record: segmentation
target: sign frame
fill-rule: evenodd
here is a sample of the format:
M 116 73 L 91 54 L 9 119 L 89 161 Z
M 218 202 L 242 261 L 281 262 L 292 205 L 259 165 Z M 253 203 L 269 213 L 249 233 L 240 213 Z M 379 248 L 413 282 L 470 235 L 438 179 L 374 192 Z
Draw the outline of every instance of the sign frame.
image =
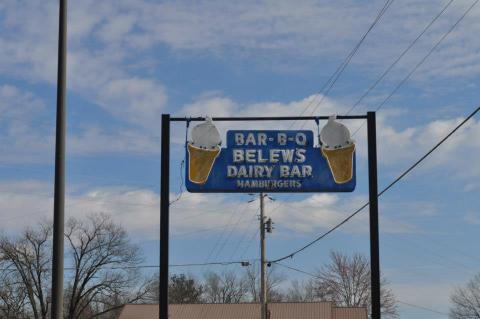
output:
M 184 183 L 188 192 L 197 193 L 307 193 L 327 192 L 342 193 L 355 191 L 356 182 L 356 152 L 352 151 L 351 158 L 351 179 L 346 182 L 336 182 L 334 176 L 329 167 L 328 161 L 322 153 L 320 145 L 315 146 L 315 139 L 314 132 L 310 130 L 250 130 L 236 130 L 226 131 L 226 144 L 211 162 L 207 177 L 203 183 L 197 183 L 191 180 L 189 175 L 190 169 L 189 164 L 192 154 L 187 150 L 184 172 Z M 249 161 L 236 159 L 240 154 L 242 158 L 253 150 L 255 157 Z M 246 139 L 250 137 L 250 143 L 239 144 L 237 140 L 237 134 Z M 272 163 L 270 152 L 274 152 L 275 156 Z M 285 169 L 282 175 L 281 168 Z
M 194 121 L 205 121 L 204 117 L 171 117 L 170 114 L 162 114 L 161 130 L 162 134 L 161 138 L 160 189 L 160 240 L 159 299 L 159 318 L 168 318 L 168 295 L 169 269 L 169 210 L 170 202 L 169 195 L 170 189 L 169 185 L 170 179 L 170 127 L 171 122 L 186 122 L 187 124 Z M 372 319 L 381 319 L 380 302 L 380 269 L 379 246 L 378 197 L 377 154 L 376 129 L 376 112 L 367 112 L 367 115 L 349 115 L 337 116 L 337 119 L 351 120 L 366 119 L 367 123 L 368 148 L 369 202 L 370 253 L 371 281 Z M 216 117 L 211 120 L 218 121 L 261 121 L 324 120 L 328 120 L 328 116 L 292 116 L 288 117 Z

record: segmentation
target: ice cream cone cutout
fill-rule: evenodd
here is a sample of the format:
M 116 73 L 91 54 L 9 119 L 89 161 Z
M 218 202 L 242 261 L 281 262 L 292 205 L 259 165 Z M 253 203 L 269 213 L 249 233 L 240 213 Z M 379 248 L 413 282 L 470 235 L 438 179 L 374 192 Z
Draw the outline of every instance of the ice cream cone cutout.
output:
M 336 121 L 336 116 L 330 116 L 327 123 L 320 132 L 321 154 L 326 158 L 331 172 L 336 183 L 341 184 L 349 182 L 353 177 L 353 156 L 355 149 L 354 141 L 350 137 L 350 132 L 346 126 Z
M 191 140 L 187 145 L 187 149 L 189 153 L 189 166 L 188 170 L 189 174 L 189 180 L 194 183 L 199 184 L 205 184 L 207 181 L 215 161 L 221 150 L 220 146 L 221 144 L 221 140 L 219 132 L 209 117 L 206 117 L 206 121 L 197 125 L 192 129 L 191 136 Z

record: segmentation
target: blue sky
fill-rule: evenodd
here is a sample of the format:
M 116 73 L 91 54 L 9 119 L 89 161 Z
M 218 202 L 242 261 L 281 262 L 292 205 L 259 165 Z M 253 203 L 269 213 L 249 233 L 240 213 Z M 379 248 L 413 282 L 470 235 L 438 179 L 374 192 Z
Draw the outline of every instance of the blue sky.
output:
M 322 98 L 317 93 L 372 22 L 384 1 L 335 1 L 168 1 L 84 0 L 69 3 L 67 185 L 67 216 L 80 216 L 94 212 L 110 213 L 129 230 L 133 240 L 141 245 L 148 265 L 158 261 L 160 114 L 228 116 L 297 115 Z M 472 121 L 380 200 L 381 266 L 399 300 L 448 313 L 450 293 L 478 272 L 477 246 L 480 217 L 478 196 L 480 165 L 476 159 L 480 154 L 478 118 Z M 52 215 L 57 23 L 57 1 L 35 1 L 5 0 L 0 3 L 0 221 L 3 232 L 14 233 Z M 379 184 L 381 189 L 431 147 L 479 103 L 480 47 L 478 40 L 480 7 L 475 7 L 378 113 Z M 172 207 L 171 263 L 188 263 L 258 257 L 256 203 L 249 204 L 247 195 L 206 195 L 185 193 Z M 344 114 L 449 1 L 396 0 L 370 34 L 322 104 L 304 114 Z M 267 213 L 276 223 L 277 230 L 268 239 L 268 256 L 273 258 L 290 252 L 335 224 L 367 200 L 365 127 L 355 137 L 358 143 L 358 189 L 352 194 L 275 195 L 276 202 L 267 204 Z M 471 0 L 455 0 L 416 44 L 352 113 L 361 114 L 376 108 L 472 4 Z M 330 249 L 368 254 L 368 214 L 362 213 L 334 234 L 285 263 L 311 272 L 327 260 Z M 171 198 L 178 197 L 185 125 L 177 122 L 172 127 Z M 401 318 L 438 318 L 438 314 L 401 305 Z M 234 123 L 227 128 L 285 128 L 293 123 Z M 207 269 L 191 268 L 181 269 L 196 275 Z M 291 278 L 306 279 L 302 275 L 281 270 Z M 353 132 L 362 122 L 354 121 L 347 123 Z M 307 129 L 317 130 L 313 122 L 304 124 Z M 223 133 L 227 129 L 226 123 L 217 123 Z

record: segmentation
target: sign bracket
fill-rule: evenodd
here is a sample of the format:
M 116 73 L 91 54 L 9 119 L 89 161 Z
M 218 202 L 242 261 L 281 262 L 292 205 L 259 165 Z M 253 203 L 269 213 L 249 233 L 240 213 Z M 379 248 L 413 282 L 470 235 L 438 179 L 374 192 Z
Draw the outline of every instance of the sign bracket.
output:
M 161 141 L 160 214 L 160 261 L 159 278 L 160 282 L 159 287 L 159 319 L 169 318 L 168 314 L 169 250 L 169 189 L 170 151 L 170 126 L 171 122 L 187 122 L 187 135 L 190 122 L 197 121 L 205 121 L 205 117 L 172 117 L 168 114 L 162 114 L 161 133 L 162 131 Z M 376 121 L 375 112 L 367 112 L 367 115 L 339 115 L 336 119 L 354 120 L 363 119 L 367 119 L 368 149 L 369 196 L 370 202 L 370 255 L 371 279 L 372 319 L 381 319 L 380 302 L 380 268 L 379 245 L 378 200 L 377 152 L 376 143 Z M 287 116 L 285 117 L 215 117 L 211 119 L 215 121 L 281 121 L 304 120 L 313 120 L 318 124 L 318 120 L 328 120 L 329 116 Z

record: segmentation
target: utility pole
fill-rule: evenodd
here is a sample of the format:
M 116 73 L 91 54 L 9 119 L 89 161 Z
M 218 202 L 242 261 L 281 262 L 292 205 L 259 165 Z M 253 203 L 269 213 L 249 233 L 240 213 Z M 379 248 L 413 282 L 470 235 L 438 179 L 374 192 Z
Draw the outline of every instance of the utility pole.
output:
M 55 165 L 54 204 L 53 252 L 52 257 L 52 294 L 51 319 L 59 319 L 63 318 L 63 294 L 64 256 L 64 220 L 65 198 L 65 155 L 66 133 L 66 67 L 67 45 L 67 0 L 59 0 L 59 15 L 58 57 L 57 84 L 57 106 L 56 129 Z
M 261 244 L 260 242 L 261 250 L 261 292 L 260 296 L 261 310 L 261 319 L 266 319 L 267 309 L 267 283 L 265 254 L 265 227 L 264 204 L 264 200 L 265 194 L 260 192 L 260 238 Z
M 267 282 L 266 265 L 267 267 L 265 248 L 266 248 L 265 239 L 265 233 L 272 233 L 273 227 L 273 223 L 271 218 L 266 219 L 265 215 L 264 198 L 267 197 L 274 201 L 265 193 L 260 193 L 260 225 L 261 265 L 261 291 L 260 295 L 261 311 L 261 319 L 269 319 L 267 301 Z

